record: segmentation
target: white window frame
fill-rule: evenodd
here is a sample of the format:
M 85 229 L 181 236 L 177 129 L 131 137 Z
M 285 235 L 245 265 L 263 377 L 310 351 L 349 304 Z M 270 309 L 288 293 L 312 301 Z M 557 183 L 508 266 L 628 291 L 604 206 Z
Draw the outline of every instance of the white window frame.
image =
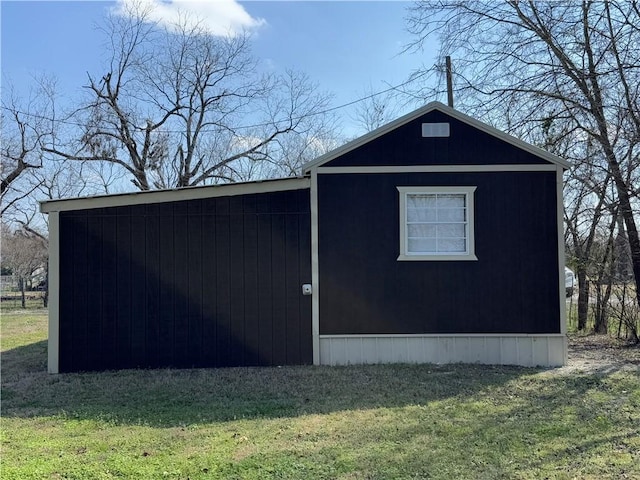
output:
M 397 186 L 400 197 L 399 207 L 400 229 L 399 243 L 400 249 L 400 253 L 397 259 L 399 261 L 472 261 L 477 260 L 475 253 L 474 222 L 474 198 L 475 186 L 442 186 L 436 187 L 428 186 Z M 408 252 L 407 219 L 407 200 L 408 196 L 414 194 L 465 194 L 466 224 L 466 251 L 462 253 L 448 253 L 417 254 Z

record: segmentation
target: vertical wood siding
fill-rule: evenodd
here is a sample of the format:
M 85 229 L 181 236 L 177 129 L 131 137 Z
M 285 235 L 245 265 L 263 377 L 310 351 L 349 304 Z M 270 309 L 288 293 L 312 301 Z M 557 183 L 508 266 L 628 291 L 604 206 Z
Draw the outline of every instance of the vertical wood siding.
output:
M 555 172 L 493 172 L 454 174 L 328 174 L 318 176 L 319 216 L 320 335 L 391 334 L 454 334 L 477 333 L 510 334 L 560 333 Z M 475 186 L 475 251 L 478 261 L 396 261 L 399 254 L 399 195 L 396 186 Z
M 499 164 L 549 164 L 546 160 L 528 152 L 439 111 L 434 110 L 373 140 L 326 163 L 323 167 L 361 166 L 428 165 L 476 165 Z M 450 136 L 425 138 L 421 134 L 423 122 L 445 122 L 450 124 Z
M 60 214 L 60 372 L 122 368 L 185 367 L 214 367 L 252 365 L 308 364 L 312 362 L 311 325 L 311 299 L 301 295 L 301 284 L 311 282 L 309 190 L 298 190 L 155 204 L 64 212 Z

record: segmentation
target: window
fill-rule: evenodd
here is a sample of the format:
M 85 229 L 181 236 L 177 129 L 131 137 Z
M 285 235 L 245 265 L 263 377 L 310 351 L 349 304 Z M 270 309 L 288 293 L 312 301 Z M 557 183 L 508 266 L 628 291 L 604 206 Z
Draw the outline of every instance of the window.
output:
M 397 187 L 400 193 L 400 254 L 397 260 L 477 260 L 474 250 L 474 232 L 473 197 L 476 187 Z

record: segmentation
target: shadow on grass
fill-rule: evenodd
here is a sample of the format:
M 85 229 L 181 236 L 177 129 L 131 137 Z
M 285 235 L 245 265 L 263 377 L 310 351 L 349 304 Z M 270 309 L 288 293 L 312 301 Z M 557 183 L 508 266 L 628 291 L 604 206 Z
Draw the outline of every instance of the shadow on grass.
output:
M 47 341 L 46 340 L 22 346 L 2 352 L 1 359 L 1 365 L 3 377 L 11 377 L 15 376 L 36 374 L 46 372 L 47 366 Z
M 380 365 L 374 366 L 135 370 L 56 375 L 45 373 L 46 342 L 39 342 L 2 352 L 2 416 L 7 419 L 55 418 L 66 436 L 67 420 L 99 422 L 92 434 L 111 436 L 124 434 L 110 426 L 146 426 L 160 428 L 200 426 L 204 428 L 176 428 L 190 442 L 221 442 L 236 452 L 218 478 L 239 478 L 238 472 L 259 471 L 254 478 L 276 478 L 261 468 L 268 464 L 279 478 L 337 478 L 343 470 L 353 472 L 352 478 L 493 478 L 638 478 L 638 426 L 640 422 L 640 378 L 637 371 L 560 374 L 541 369 L 471 365 Z M 274 422 L 238 422 L 211 429 L 212 424 L 243 420 L 268 419 Z M 81 436 L 71 441 L 74 453 L 89 440 Z M 49 422 L 37 420 L 26 428 L 46 428 Z M 302 475 L 292 465 L 315 472 Z M 153 432 L 154 437 L 175 434 Z M 133 444 L 146 453 L 149 447 Z M 189 478 L 204 478 L 197 471 Z M 178 441 L 171 451 L 183 448 Z M 325 418 L 302 417 L 328 414 Z
M 46 342 L 43 341 L 2 352 L 2 415 L 6 417 L 64 416 L 69 418 L 102 420 L 115 423 L 169 427 L 241 419 L 293 417 L 308 414 L 324 414 L 337 411 L 429 405 L 433 402 L 454 398 L 464 400 L 472 398 L 481 399 L 489 392 L 499 391 L 507 399 L 524 392 L 510 392 L 510 382 L 537 373 L 540 369 L 475 365 L 376 365 L 341 367 L 258 367 L 254 368 L 131 370 L 55 375 L 46 373 Z M 602 378 L 596 377 L 562 377 L 552 380 L 550 392 L 534 388 L 526 392 L 528 408 L 545 408 L 554 402 L 579 397 L 589 389 L 601 387 Z

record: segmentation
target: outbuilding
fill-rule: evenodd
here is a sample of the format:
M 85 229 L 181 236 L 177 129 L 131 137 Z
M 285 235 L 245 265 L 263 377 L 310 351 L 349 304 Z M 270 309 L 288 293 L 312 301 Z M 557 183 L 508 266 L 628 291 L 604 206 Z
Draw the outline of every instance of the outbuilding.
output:
M 49 369 L 51 373 L 125 368 L 206 367 L 318 364 L 330 365 L 402 362 L 435 363 L 462 362 L 471 363 L 558 366 L 566 362 L 562 177 L 568 162 L 437 102 L 433 102 L 306 164 L 300 177 L 264 181 L 47 201 L 40 208 L 49 215 L 50 241 Z

